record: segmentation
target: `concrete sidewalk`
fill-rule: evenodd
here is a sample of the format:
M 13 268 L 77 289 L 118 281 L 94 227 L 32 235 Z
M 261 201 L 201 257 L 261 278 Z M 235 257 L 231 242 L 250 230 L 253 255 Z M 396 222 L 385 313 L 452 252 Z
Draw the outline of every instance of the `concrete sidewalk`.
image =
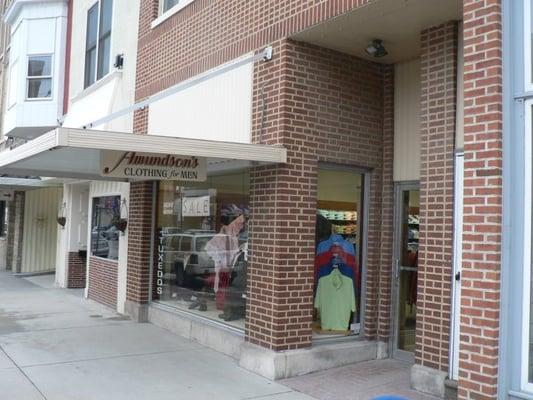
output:
M 124 319 L 105 307 L 82 298 L 80 291 L 59 290 L 52 287 L 50 276 L 23 279 L 14 277 L 7 273 L 0 273 L 0 398 L 7 400 L 127 400 L 226 399 L 309 400 L 313 398 L 280 384 L 272 382 L 240 368 L 233 359 L 167 332 L 150 324 L 139 324 Z
M 408 365 L 389 360 L 378 361 L 340 368 L 276 383 L 242 369 L 233 359 L 149 324 L 134 323 L 103 306 L 83 298 L 81 290 L 64 290 L 53 288 L 53 276 L 17 278 L 8 273 L 0 272 L 0 400 L 137 400 L 196 399 L 223 400 L 256 399 L 275 400 L 350 399 L 365 400 L 379 394 L 400 394 L 414 400 L 433 399 L 408 390 Z

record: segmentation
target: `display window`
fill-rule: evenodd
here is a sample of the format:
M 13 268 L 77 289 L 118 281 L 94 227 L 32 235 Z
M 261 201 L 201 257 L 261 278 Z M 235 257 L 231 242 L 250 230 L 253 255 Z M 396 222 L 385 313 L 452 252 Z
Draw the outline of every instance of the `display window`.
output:
M 247 172 L 209 176 L 207 182 L 195 184 L 175 181 L 162 181 L 157 184 L 156 262 L 154 264 L 154 280 L 153 301 L 228 324 L 244 330 L 247 278 L 248 248 L 249 190 L 249 176 Z
M 313 331 L 316 338 L 335 335 L 352 335 L 360 333 L 361 311 L 362 259 L 363 208 L 364 194 L 364 174 L 348 170 L 338 170 L 322 167 L 318 174 L 318 198 L 317 205 L 315 271 L 314 277 L 315 287 Z
M 92 210 L 91 239 L 91 255 L 114 260 L 118 260 L 119 241 L 120 231 L 117 226 L 120 219 L 120 209 L 121 205 L 120 196 L 108 196 L 106 197 L 97 197 L 93 199 Z

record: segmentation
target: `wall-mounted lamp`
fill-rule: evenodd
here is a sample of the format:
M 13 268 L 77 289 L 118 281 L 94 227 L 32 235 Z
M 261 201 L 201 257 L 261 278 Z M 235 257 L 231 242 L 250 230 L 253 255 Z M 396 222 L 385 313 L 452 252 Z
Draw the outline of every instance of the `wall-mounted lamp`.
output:
M 388 51 L 386 49 L 383 44 L 383 41 L 380 39 L 375 39 L 365 48 L 365 52 L 370 56 L 376 58 L 380 58 L 385 56 L 388 55 Z
M 114 67 L 117 69 L 122 69 L 124 64 L 124 54 L 117 54 L 115 60 Z

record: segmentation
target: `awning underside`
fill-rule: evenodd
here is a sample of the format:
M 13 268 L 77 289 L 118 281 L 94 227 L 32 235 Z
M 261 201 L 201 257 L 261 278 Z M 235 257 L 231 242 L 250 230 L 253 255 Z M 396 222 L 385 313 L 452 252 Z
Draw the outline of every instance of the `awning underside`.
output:
M 101 180 L 106 179 L 100 175 L 100 161 L 103 150 L 117 151 L 192 156 L 206 158 L 208 174 L 241 169 L 251 166 L 286 162 L 286 148 L 275 146 L 211 141 L 151 135 L 138 135 L 103 131 L 63 128 L 57 129 L 12 150 L 0 153 L 0 174 L 14 176 L 48 176 L 52 177 Z

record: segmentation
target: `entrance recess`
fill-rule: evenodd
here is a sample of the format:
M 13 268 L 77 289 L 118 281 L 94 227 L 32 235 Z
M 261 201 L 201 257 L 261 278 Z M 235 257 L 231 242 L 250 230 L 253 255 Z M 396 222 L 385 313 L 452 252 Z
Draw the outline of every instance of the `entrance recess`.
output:
M 394 357 L 407 360 L 414 360 L 415 339 L 418 266 L 419 220 L 419 204 L 420 194 L 418 182 L 396 183 L 395 198 L 395 220 L 393 286 L 393 296 L 394 302 L 393 323 L 394 331 L 392 348 Z

